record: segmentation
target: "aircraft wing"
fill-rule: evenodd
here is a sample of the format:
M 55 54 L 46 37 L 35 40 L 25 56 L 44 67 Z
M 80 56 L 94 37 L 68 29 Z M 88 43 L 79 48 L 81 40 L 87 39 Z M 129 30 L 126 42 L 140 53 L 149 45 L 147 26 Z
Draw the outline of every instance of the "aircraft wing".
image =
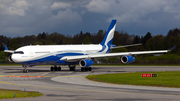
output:
M 108 57 L 120 56 L 127 55 L 132 55 L 141 54 L 145 54 L 160 53 L 165 53 L 172 50 L 172 49 L 168 50 L 164 50 L 152 51 L 144 51 L 132 52 L 128 52 L 114 53 L 99 54 L 84 55 L 74 56 L 66 56 L 60 59 L 61 60 L 70 61 L 74 60 L 89 59 L 93 58 Z

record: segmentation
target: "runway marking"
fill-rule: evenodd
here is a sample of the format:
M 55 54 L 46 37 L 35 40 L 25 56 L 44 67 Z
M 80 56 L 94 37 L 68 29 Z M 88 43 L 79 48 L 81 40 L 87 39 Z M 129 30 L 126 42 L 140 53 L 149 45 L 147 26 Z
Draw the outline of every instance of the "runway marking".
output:
M 39 76 L 27 75 L 29 76 L 21 75 L 0 75 L 0 77 L 19 77 L 24 78 L 22 77 L 27 78 L 37 78 L 50 77 L 85 77 L 83 76 Z
M 32 78 L 41 78 L 45 76 L 5 76 L 8 77 L 19 77 Z
M 4 77 L 4 75 L 0 75 L 0 77 Z
M 15 84 L 13 83 L 12 83 L 0 81 L 1 83 L 10 84 Z
M 157 94 L 147 93 L 143 93 L 129 92 L 125 92 L 111 91 L 96 90 L 81 89 L 77 89 L 65 88 L 54 87 L 40 86 L 33 85 L 21 84 L 10 83 L 8 82 L 0 81 L 0 83 L 9 84 L 13 85 L 26 86 L 35 87 L 42 88 L 57 89 L 65 90 L 78 91 L 84 91 L 93 92 L 97 92 L 112 93 L 116 93 L 131 94 L 140 94 L 144 95 L 143 94 L 150 95 L 154 95 L 169 96 L 180 96 L 180 95 L 175 95 L 161 94 Z
M 14 85 L 25 86 L 31 86 L 33 85 L 29 85 L 21 84 L 12 84 Z

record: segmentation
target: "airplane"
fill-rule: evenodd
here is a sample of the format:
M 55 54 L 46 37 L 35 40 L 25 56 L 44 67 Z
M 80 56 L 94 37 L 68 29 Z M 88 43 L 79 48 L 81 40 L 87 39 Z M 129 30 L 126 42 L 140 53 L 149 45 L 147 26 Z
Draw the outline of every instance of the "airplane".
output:
M 112 57 L 122 56 L 121 59 L 122 63 L 130 63 L 134 61 L 136 59 L 131 55 L 141 54 L 160 53 L 165 53 L 172 50 L 174 47 L 172 49 L 168 50 L 147 51 L 128 52 L 110 53 L 111 49 L 125 47 L 140 45 L 138 44 L 131 45 L 116 47 L 116 46 L 112 44 L 116 25 L 116 20 L 112 20 L 110 25 L 104 38 L 100 44 L 78 45 L 34 45 L 24 46 L 19 48 L 15 50 L 8 50 L 7 46 L 5 46 L 5 48 L 4 52 L 12 53 L 13 54 L 9 56 L 9 61 L 11 62 L 18 63 L 22 65 L 24 69 L 23 71 L 24 73 L 28 73 L 28 69 L 26 68 L 31 67 L 37 65 L 54 65 L 49 69 L 52 71 L 61 71 L 61 67 L 56 65 L 68 65 L 70 71 L 75 71 L 76 66 L 78 63 L 81 67 L 81 71 L 91 71 L 92 69 L 90 66 L 94 64 L 94 60 L 95 58 Z

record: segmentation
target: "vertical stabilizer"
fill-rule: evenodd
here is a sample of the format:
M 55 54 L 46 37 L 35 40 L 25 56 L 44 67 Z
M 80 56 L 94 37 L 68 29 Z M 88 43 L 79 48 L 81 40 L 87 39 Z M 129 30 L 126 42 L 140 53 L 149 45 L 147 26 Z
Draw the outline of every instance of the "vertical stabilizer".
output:
M 116 26 L 116 20 L 112 20 L 107 32 L 103 40 L 100 44 L 103 46 L 105 45 L 109 45 L 107 46 L 111 45 L 113 40 L 115 28 Z
M 101 50 L 98 52 L 105 53 L 109 52 L 112 50 L 110 49 L 111 47 L 114 35 L 114 33 L 116 25 L 116 20 L 112 20 L 107 32 L 103 40 L 100 44 L 102 45 L 102 50 Z

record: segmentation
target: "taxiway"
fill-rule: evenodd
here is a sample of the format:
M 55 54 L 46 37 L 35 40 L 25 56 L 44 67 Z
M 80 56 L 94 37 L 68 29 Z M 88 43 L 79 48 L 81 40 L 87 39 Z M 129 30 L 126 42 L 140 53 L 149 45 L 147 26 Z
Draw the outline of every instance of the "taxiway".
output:
M 180 101 L 180 89 L 178 88 L 151 87 L 142 86 L 120 85 L 101 83 L 87 80 L 85 77 L 88 75 L 114 73 L 138 72 L 153 71 L 180 71 L 180 66 L 93 66 L 91 72 L 81 72 L 79 67 L 77 67 L 77 70 L 73 72 L 68 70 L 70 69 L 66 66 L 62 66 L 62 71 L 55 72 L 51 72 L 48 66 L 37 66 L 28 68 L 30 73 L 22 73 L 23 68 L 20 66 L 0 66 L 0 88 L 5 89 L 13 89 L 22 90 L 26 89 L 28 91 L 38 91 L 43 93 L 44 95 L 40 97 L 29 98 L 7 99 L 3 100 L 22 101 L 26 100 L 28 101 L 35 100 L 37 101 L 41 100 L 45 101 L 54 100 L 78 101 L 82 100 L 91 101 L 91 100 L 96 101 L 118 101 L 123 100 L 130 101 L 145 100 L 149 101 L 153 100 L 164 101 L 175 100 Z

